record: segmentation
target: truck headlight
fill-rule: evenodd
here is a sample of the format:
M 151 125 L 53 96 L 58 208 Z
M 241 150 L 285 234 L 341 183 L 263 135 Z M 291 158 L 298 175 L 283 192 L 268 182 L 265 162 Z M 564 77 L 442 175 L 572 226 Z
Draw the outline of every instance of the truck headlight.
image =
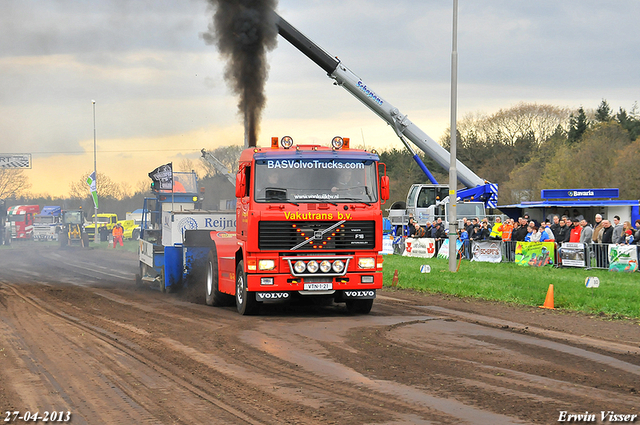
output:
M 331 269 L 331 263 L 327 260 L 323 260 L 320 264 L 320 270 L 324 273 L 326 273 L 330 271 Z
M 318 270 L 319 266 L 317 262 L 318 261 L 312 260 L 307 263 L 307 270 L 311 273 L 316 273 Z
M 303 261 L 299 260 L 294 265 L 294 270 L 298 273 L 302 273 L 305 271 L 306 267 L 305 263 Z
M 360 258 L 358 261 L 358 267 L 362 269 L 371 269 L 375 268 L 375 258 L 368 257 L 366 258 Z
M 337 260 L 333 262 L 332 267 L 333 271 L 337 273 L 341 273 L 344 269 L 345 265 L 343 261 L 341 260 Z
M 258 269 L 261 270 L 274 270 L 275 268 L 275 261 L 271 259 L 260 259 L 258 263 Z

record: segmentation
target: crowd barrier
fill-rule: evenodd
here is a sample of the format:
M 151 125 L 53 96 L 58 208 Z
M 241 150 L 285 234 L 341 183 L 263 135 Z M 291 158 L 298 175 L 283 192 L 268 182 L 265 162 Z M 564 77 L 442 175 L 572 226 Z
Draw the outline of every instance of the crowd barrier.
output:
M 575 267 L 587 269 L 604 269 L 620 271 L 638 271 L 638 260 L 640 256 L 640 246 L 635 245 L 563 243 L 547 242 L 527 242 L 492 240 L 458 242 L 458 257 L 469 261 L 492 262 L 513 262 L 523 265 L 534 266 Z M 393 254 L 407 256 L 429 258 L 437 257 L 448 258 L 448 239 L 396 237 L 393 243 Z

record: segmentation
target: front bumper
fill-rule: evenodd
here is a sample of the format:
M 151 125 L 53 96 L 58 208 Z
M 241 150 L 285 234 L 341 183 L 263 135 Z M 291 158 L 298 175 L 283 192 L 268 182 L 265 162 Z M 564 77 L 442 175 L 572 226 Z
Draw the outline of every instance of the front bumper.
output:
M 288 274 L 247 273 L 247 284 L 248 290 L 253 292 L 262 291 L 298 291 L 308 294 L 320 293 L 327 291 L 380 289 L 383 284 L 382 271 L 373 271 L 355 272 L 347 272 L 344 276 L 324 277 L 298 277 Z M 309 290 L 310 287 L 320 288 L 318 289 Z

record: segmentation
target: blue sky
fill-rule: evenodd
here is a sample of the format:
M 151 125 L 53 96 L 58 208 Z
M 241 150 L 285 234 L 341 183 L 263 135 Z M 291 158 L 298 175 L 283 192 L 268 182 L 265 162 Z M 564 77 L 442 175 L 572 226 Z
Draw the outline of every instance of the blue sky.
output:
M 65 0 L 3 0 L 0 25 L 0 153 L 33 153 L 33 169 L 27 171 L 35 193 L 66 194 L 70 183 L 93 168 L 93 128 L 91 99 L 95 99 L 98 142 L 98 170 L 134 187 L 160 164 L 198 158 L 199 149 L 242 143 L 242 124 L 236 112 L 236 101 L 222 79 L 224 66 L 214 46 L 206 45 L 200 35 L 207 30 L 212 14 L 204 0 L 79 1 Z M 639 32 L 640 1 L 470 1 L 460 0 L 458 47 L 459 58 L 458 117 L 479 112 L 489 114 L 522 102 L 546 103 L 568 108 L 595 108 L 604 97 L 614 109 L 631 109 L 640 96 Z M 452 1 L 447 1 L 279 0 L 278 12 L 315 42 L 340 59 L 382 97 L 404 113 L 437 141 L 449 127 Z M 267 104 L 263 117 L 259 141 L 266 146 L 271 136 L 292 135 L 297 142 L 327 144 L 334 134 L 352 138 L 356 143 L 381 148 L 400 145 L 390 128 L 343 89 L 333 86 L 322 70 L 280 38 L 277 48 L 269 54 L 270 72 L 266 88 Z

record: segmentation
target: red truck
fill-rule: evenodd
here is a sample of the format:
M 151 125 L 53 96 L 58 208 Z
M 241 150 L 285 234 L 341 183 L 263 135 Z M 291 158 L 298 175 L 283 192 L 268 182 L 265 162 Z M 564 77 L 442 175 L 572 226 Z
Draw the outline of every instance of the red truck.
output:
M 34 227 L 34 216 L 40 213 L 40 207 L 37 205 L 18 205 L 7 208 L 7 221 L 8 231 L 7 237 L 9 240 L 14 239 L 32 239 Z
M 277 138 L 272 138 L 271 148 L 247 148 L 241 155 L 236 176 L 236 232 L 218 232 L 186 231 L 185 239 L 186 258 L 196 257 L 188 252 L 194 252 L 206 245 L 208 253 L 204 266 L 203 280 L 207 305 L 236 305 L 239 313 L 243 315 L 255 313 L 262 303 L 280 300 L 292 300 L 310 297 L 326 297 L 345 304 L 351 313 L 368 314 L 378 291 L 382 286 L 382 221 L 381 202 L 389 198 L 389 179 L 376 153 L 348 148 L 349 139 L 333 138 L 332 147 L 313 145 L 295 145 L 289 136 L 281 138 L 281 148 Z

